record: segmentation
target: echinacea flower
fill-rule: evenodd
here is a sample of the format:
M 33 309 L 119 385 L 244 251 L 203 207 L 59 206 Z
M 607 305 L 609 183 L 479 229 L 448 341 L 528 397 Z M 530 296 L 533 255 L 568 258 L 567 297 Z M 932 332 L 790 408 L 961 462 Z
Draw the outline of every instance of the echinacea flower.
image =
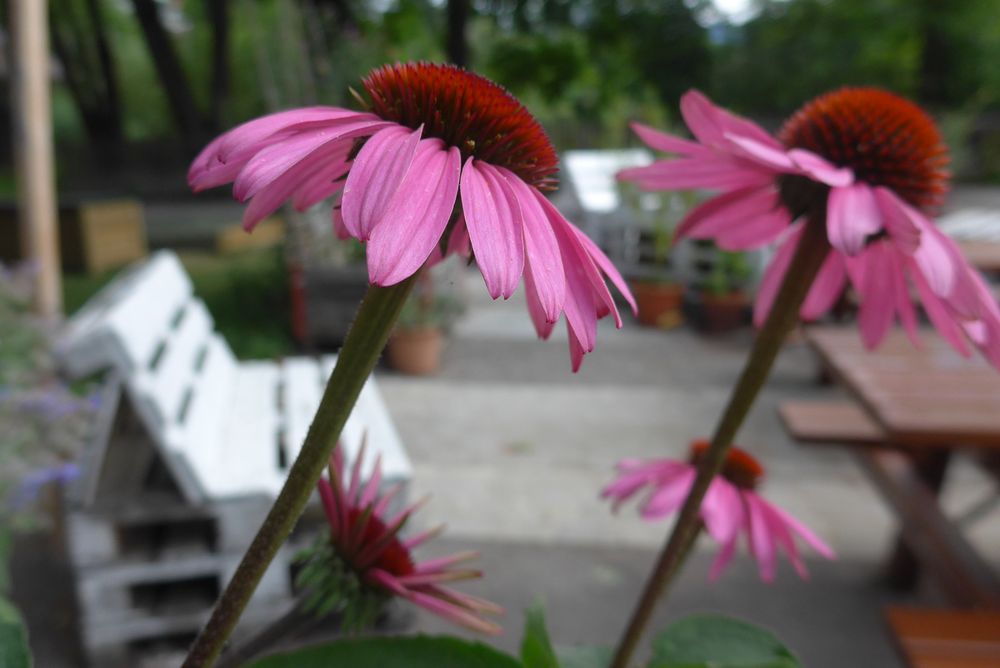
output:
M 755 124 L 716 106 L 695 90 L 682 97 L 681 110 L 696 141 L 674 137 L 637 124 L 634 129 L 649 146 L 681 157 L 622 172 L 619 176 L 652 190 L 707 188 L 722 192 L 691 211 L 678 228 L 677 237 L 712 239 L 722 248 L 741 251 L 779 241 L 779 247 L 763 278 L 755 307 L 755 322 L 762 325 L 775 298 L 807 220 L 824 220 L 831 249 L 799 313 L 806 320 L 816 319 L 830 309 L 849 282 L 860 297 L 859 327 L 866 346 L 876 347 L 898 317 L 913 341 L 918 342 L 916 312 L 910 295 L 913 287 L 935 329 L 961 353 L 968 356 L 967 338 L 1000 369 L 1000 309 L 979 274 L 970 266 L 955 243 L 935 227 L 930 216 L 947 191 L 947 150 L 932 119 L 916 105 L 887 91 L 871 88 L 843 88 L 811 100 L 785 123 L 776 140 Z
M 390 518 L 386 514 L 399 487 L 380 495 L 381 473 L 380 458 L 376 458 L 371 478 L 362 481 L 361 464 L 365 454 L 363 445 L 346 480 L 342 450 L 339 444 L 330 458 L 329 479 L 321 479 L 317 485 L 330 530 L 329 540 L 311 554 L 300 581 L 312 589 L 313 607 L 324 608 L 323 599 L 340 606 L 350 613 L 358 602 L 399 597 L 451 622 L 482 633 L 497 634 L 502 630 L 497 624 L 482 617 L 483 614 L 502 614 L 503 609 L 496 604 L 451 588 L 446 583 L 482 577 L 480 571 L 453 567 L 477 557 L 478 553 L 470 551 L 419 562 L 414 559 L 412 550 L 439 534 L 439 527 L 405 539 L 399 534 L 419 505 L 411 505 Z
M 767 501 L 755 491 L 764 476 L 764 467 L 746 451 L 733 447 L 728 453 L 721 473 L 712 480 L 700 509 L 700 516 L 706 531 L 721 547 L 709 571 L 710 581 L 718 579 L 734 555 L 741 532 L 746 536 L 749 551 L 757 562 L 761 579 L 768 583 L 774 580 L 778 548 L 785 552 L 800 577 L 807 578 L 808 573 L 796 543 L 796 536 L 827 559 L 835 558 L 832 549 L 805 525 L 782 509 Z M 649 460 L 625 459 L 617 465 L 619 476 L 602 490 L 602 497 L 612 499 L 615 512 L 624 503 L 641 492 L 646 493 L 639 505 L 641 517 L 649 521 L 662 519 L 676 512 L 684 502 L 696 477 L 697 463 L 709 446 L 706 440 L 692 442 L 690 461 L 684 462 L 666 458 Z
M 634 301 L 623 279 L 602 251 L 567 219 L 541 194 L 556 184 L 557 156 L 542 127 L 514 97 L 493 82 L 454 66 L 414 62 L 377 68 L 363 80 L 366 112 L 332 107 L 311 107 L 277 113 L 245 123 L 212 141 L 193 162 L 187 180 L 196 191 L 233 182 L 235 198 L 249 203 L 242 222 L 248 230 L 288 200 L 300 211 L 336 194 L 340 199 L 333 220 L 340 232 L 366 242 L 369 280 L 380 287 L 396 284 L 445 254 L 472 250 L 491 297 L 511 297 L 523 276 L 529 312 L 539 337 L 548 338 L 561 314 L 565 313 L 573 368 L 578 369 L 584 354 L 594 349 L 597 319 L 612 313 L 619 328 L 622 321 L 604 278 L 609 278 L 635 310 Z

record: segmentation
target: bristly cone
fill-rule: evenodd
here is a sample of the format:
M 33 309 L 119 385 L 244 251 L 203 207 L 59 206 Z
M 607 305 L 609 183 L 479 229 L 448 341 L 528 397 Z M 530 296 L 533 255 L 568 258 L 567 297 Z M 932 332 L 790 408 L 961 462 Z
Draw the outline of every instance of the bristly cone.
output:
M 542 189 L 554 188 L 558 161 L 557 155 L 543 128 L 521 103 L 503 88 L 483 77 L 454 66 L 429 63 L 409 63 L 384 66 L 373 71 L 362 81 L 369 98 L 371 111 L 380 117 L 414 129 L 423 126 L 423 135 L 436 137 L 461 151 L 463 160 L 471 156 L 511 170 L 527 183 Z
M 789 148 L 802 148 L 817 154 L 837 165 L 852 169 L 857 179 L 873 186 L 884 185 L 918 209 L 931 211 L 940 206 L 948 187 L 948 150 L 932 118 L 917 105 L 892 93 L 880 89 L 860 87 L 840 89 L 820 96 L 807 103 L 786 122 L 779 134 L 779 140 Z

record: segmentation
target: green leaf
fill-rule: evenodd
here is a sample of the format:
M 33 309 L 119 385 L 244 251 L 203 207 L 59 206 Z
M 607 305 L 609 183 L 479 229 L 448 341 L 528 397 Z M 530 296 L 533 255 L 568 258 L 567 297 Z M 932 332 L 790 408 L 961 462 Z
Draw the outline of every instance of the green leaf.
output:
M 540 602 L 536 602 L 525 613 L 526 618 L 524 633 L 521 646 L 521 659 L 525 668 L 561 668 L 552 647 L 546 627 L 544 610 Z
M 19 613 L 9 601 L 0 596 L 0 668 L 28 668 L 32 665 L 30 653 L 27 641 L 27 634 Z
M 355 668 L 520 668 L 521 664 L 514 658 L 481 643 L 467 641 L 445 636 L 417 636 L 413 637 L 379 637 L 346 639 L 287 653 L 270 656 L 252 664 L 252 668 L 328 668 L 332 666 L 347 666 Z
M 600 646 L 569 646 L 557 648 L 557 652 L 560 668 L 606 668 L 610 665 L 613 658 L 613 648 Z
M 654 656 L 648 668 L 801 668 L 801 665 L 791 652 L 770 632 L 743 621 L 719 615 L 694 615 L 674 623 L 656 637 L 654 644 Z

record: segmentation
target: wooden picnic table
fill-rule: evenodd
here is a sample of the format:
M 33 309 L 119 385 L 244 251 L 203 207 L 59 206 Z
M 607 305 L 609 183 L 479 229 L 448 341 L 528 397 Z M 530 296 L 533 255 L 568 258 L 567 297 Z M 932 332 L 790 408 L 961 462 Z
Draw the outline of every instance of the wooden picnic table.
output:
M 959 449 L 974 455 L 989 473 L 1000 479 L 1000 374 L 977 354 L 965 359 L 932 331 L 921 331 L 922 346 L 916 347 L 901 330 L 892 332 L 875 352 L 866 350 L 856 328 L 822 326 L 807 329 L 807 340 L 820 356 L 829 372 L 848 390 L 885 438 L 874 447 L 885 455 L 877 458 L 865 454 L 861 458 L 875 483 L 897 511 L 904 528 L 909 524 L 910 536 L 922 533 L 918 525 L 932 516 L 942 524 L 949 522 L 934 498 L 943 485 L 951 455 Z M 978 558 L 960 537 L 958 527 L 941 526 L 939 535 L 949 535 L 950 550 L 964 553 L 962 561 L 980 572 L 977 581 L 990 591 L 982 599 L 996 601 L 997 581 L 987 561 Z M 914 554 L 903 539 L 903 532 L 886 572 L 893 583 L 903 588 L 914 586 L 920 571 Z M 896 469 L 890 476 L 885 468 L 886 462 Z
M 984 240 L 958 240 L 958 244 L 968 260 L 973 266 L 987 273 L 1000 273 L 1000 241 Z
M 921 331 L 922 347 L 918 348 L 900 331 L 890 333 L 876 351 L 867 351 L 855 328 L 831 327 L 814 327 L 807 330 L 807 339 L 831 372 L 852 394 L 886 433 L 889 441 L 895 445 L 910 448 L 975 448 L 1000 453 L 1000 374 L 977 354 L 965 359 L 932 331 Z

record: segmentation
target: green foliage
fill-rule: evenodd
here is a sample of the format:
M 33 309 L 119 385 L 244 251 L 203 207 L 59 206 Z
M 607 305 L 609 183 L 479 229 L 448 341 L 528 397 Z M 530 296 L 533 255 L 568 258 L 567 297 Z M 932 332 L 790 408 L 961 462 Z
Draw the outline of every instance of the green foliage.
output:
M 319 646 L 268 657 L 252 664 L 252 668 L 328 668 L 332 666 L 348 666 L 352 668 L 389 668 L 394 666 L 410 668 L 520 668 L 517 660 L 484 644 L 447 637 L 418 636 L 413 637 L 346 639 Z
M 711 270 L 701 288 L 712 295 L 723 296 L 736 292 L 744 288 L 751 272 L 750 267 L 743 252 L 719 251 L 716 256 Z
M 655 638 L 653 658 L 648 668 L 801 668 L 801 665 L 791 652 L 770 632 L 743 621 L 719 615 L 692 615 L 672 624 Z
M 18 611 L 7 598 L 7 594 L 9 586 L 9 577 L 7 569 L 11 546 L 11 536 L 6 527 L 0 527 L 0 668 L 29 668 L 32 664 L 30 652 L 27 641 L 27 631 Z
M 611 663 L 614 652 L 613 648 L 600 646 L 571 646 L 557 648 L 560 668 L 607 668 Z
M 266 359 L 290 354 L 295 351 L 290 329 L 289 285 L 281 248 L 273 248 L 220 256 L 204 253 L 183 253 L 181 259 L 193 282 L 196 295 L 204 300 L 217 328 L 240 359 Z M 117 274 L 117 270 L 95 276 L 70 274 L 64 277 L 64 301 L 66 313 L 72 314 Z
M 560 668 L 560 663 L 552 646 L 546 627 L 544 610 L 541 604 L 536 602 L 526 613 L 525 627 L 520 650 L 521 659 L 525 668 Z
M 318 538 L 314 545 L 300 552 L 295 558 L 302 566 L 295 579 L 295 586 L 304 592 L 304 610 L 320 617 L 335 611 L 340 613 L 340 627 L 347 633 L 363 631 L 372 628 L 387 599 L 385 595 L 372 589 L 362 582 L 354 570 L 337 555 L 330 543 L 329 537 L 324 534 Z

